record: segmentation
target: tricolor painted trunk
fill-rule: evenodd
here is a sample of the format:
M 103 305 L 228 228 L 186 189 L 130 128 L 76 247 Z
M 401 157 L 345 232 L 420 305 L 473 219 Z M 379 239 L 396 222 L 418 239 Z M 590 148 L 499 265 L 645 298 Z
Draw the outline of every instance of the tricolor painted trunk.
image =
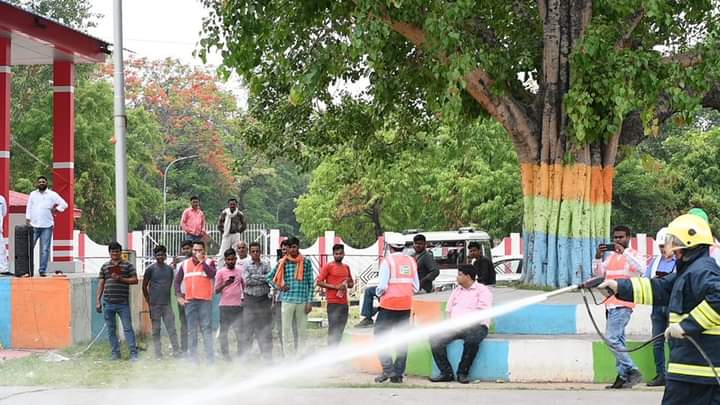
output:
M 593 258 L 598 244 L 605 240 L 610 224 L 612 194 L 613 168 L 580 164 L 563 165 L 559 164 L 521 164 L 523 186 L 524 206 L 523 234 L 525 245 L 525 269 L 523 282 L 539 285 L 559 287 L 575 284 L 591 276 Z

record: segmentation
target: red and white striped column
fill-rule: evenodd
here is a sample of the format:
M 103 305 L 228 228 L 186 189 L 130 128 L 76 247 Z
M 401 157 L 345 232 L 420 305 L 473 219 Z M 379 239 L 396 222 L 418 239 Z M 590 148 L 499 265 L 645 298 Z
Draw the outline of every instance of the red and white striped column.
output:
M 55 219 L 52 261 L 57 262 L 69 262 L 73 260 L 74 196 L 74 132 L 75 128 L 74 107 L 74 66 L 73 62 L 55 61 L 53 65 L 53 190 L 59 194 L 68 204 L 68 208 L 63 212 L 58 214 Z
M 11 80 L 11 42 L 10 38 L 0 37 L 0 192 L 7 202 L 9 212 L 10 156 L 10 146 L 11 142 L 10 125 Z M 3 223 L 2 235 L 7 238 L 9 234 L 9 215 Z

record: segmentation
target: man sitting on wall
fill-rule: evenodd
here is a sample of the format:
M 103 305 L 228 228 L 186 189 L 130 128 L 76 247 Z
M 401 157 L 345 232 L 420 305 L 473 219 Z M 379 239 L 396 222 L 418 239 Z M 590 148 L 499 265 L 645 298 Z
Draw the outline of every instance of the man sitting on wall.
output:
M 431 349 L 434 360 L 440 371 L 440 376 L 430 378 L 430 382 L 448 382 L 454 380 L 452 368 L 447 356 L 447 347 L 453 340 L 460 339 L 464 341 L 463 353 L 457 371 L 457 381 L 463 384 L 470 383 L 469 375 L 471 367 L 479 350 L 480 343 L 488 334 L 489 320 L 484 320 L 479 323 L 430 338 Z M 462 316 L 474 311 L 489 309 L 492 305 L 493 294 L 488 287 L 476 281 L 476 270 L 474 266 L 466 264 L 461 264 L 458 269 L 457 280 L 458 284 L 449 297 L 446 308 L 449 318 L 454 318 Z

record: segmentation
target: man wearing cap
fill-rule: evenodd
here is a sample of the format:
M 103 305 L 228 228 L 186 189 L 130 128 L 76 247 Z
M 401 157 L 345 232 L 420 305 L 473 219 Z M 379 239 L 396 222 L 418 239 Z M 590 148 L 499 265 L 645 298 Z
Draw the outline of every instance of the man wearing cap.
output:
M 670 356 L 667 368 L 665 389 L 662 404 L 667 405 L 705 404 L 720 403 L 720 392 L 715 370 L 709 363 L 720 365 L 720 268 L 709 254 L 709 249 L 714 240 L 708 223 L 696 215 L 686 214 L 678 217 L 668 225 L 664 245 L 666 252 L 675 254 L 676 271 L 662 278 L 634 278 L 623 280 L 606 280 L 597 287 L 606 295 L 609 290 L 623 300 L 631 300 L 638 304 L 668 306 L 670 326 L 665 330 L 665 338 L 669 340 Z M 697 343 L 709 358 L 708 362 L 693 342 Z
M 413 293 L 417 292 L 420 287 L 417 264 L 414 258 L 403 253 L 404 244 L 389 244 L 391 254 L 384 259 L 379 269 L 379 280 L 376 292 L 379 298 L 380 306 L 374 329 L 374 336 L 384 336 L 395 329 L 409 327 Z M 389 380 L 393 383 L 402 383 L 405 370 L 407 355 L 407 344 L 396 346 L 395 360 L 389 352 L 380 352 L 378 355 L 383 371 L 381 375 L 375 378 L 375 382 L 380 383 Z

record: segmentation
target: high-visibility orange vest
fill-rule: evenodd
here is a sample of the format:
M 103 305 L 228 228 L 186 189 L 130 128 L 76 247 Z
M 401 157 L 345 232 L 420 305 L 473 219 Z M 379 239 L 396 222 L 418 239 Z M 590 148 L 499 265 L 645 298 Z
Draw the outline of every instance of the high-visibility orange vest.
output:
M 385 258 L 390 270 L 390 276 L 387 288 L 379 300 L 380 307 L 391 310 L 410 310 L 412 306 L 413 286 L 414 279 L 417 277 L 417 264 L 414 258 L 406 255 L 390 255 Z
M 613 253 L 608 259 L 606 267 L 605 279 L 627 279 L 638 275 L 636 273 L 632 272 L 630 263 L 628 263 L 627 257 L 621 254 Z M 611 296 L 606 302 L 606 306 L 611 308 L 618 307 L 626 307 L 631 309 L 635 307 L 634 303 L 617 299 L 615 296 Z
M 213 282 L 206 274 L 203 269 L 203 263 L 196 263 L 190 258 L 184 261 L 183 266 L 184 274 L 183 281 L 185 285 L 185 299 L 190 300 L 212 300 L 213 292 Z

